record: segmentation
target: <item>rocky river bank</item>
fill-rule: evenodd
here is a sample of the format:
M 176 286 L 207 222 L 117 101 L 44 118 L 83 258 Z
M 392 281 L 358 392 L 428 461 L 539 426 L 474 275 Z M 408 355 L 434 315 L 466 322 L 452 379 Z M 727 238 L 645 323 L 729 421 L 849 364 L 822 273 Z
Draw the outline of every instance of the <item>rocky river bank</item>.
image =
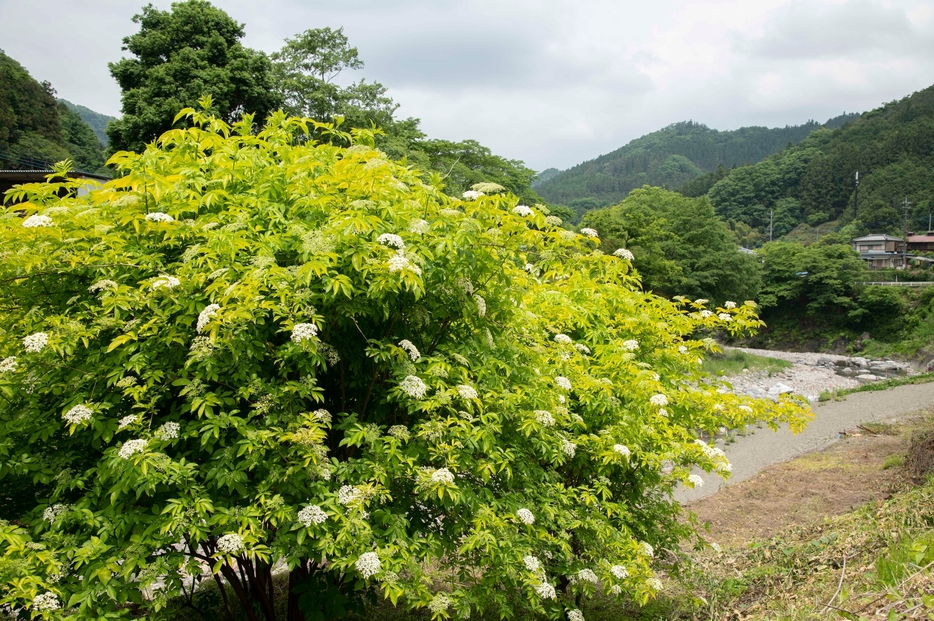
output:
M 826 354 L 777 351 L 747 348 L 724 348 L 724 350 L 733 349 L 755 355 L 781 359 L 792 363 L 792 367 L 777 373 L 772 373 L 744 370 L 743 374 L 721 378 L 732 385 L 734 392 L 761 398 L 776 398 L 781 394 L 791 392 L 801 395 L 811 401 L 816 401 L 822 391 L 848 388 L 890 377 L 910 375 L 916 372 L 908 363 L 889 360 L 869 360 L 865 358 Z

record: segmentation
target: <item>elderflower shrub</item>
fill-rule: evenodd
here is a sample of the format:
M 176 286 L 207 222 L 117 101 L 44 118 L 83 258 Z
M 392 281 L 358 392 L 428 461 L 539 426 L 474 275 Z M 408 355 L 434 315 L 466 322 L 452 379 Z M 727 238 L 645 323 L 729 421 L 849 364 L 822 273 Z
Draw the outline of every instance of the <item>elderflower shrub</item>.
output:
M 806 411 L 789 397 L 775 402 L 722 393 L 701 381 L 701 369 L 677 347 L 705 353 L 698 329 L 746 333 L 760 325 L 750 304 L 729 309 L 730 321 L 701 317 L 694 303 L 645 295 L 630 261 L 593 251 L 594 239 L 548 226 L 544 209 L 522 217 L 511 212 L 518 199 L 505 193 L 449 197 L 417 168 L 396 164 L 375 148 L 371 131 L 352 134 L 275 113 L 262 128 L 248 115 L 235 126 L 188 109 L 186 128 L 168 132 L 140 154 L 119 153 L 110 160 L 119 177 L 88 193 L 78 192 L 79 180 L 17 188 L 1 222 L 0 359 L 15 358 L 0 374 L 0 445 L 22 481 L 30 481 L 23 508 L 0 525 L 0 561 L 17 575 L 0 586 L 0 606 L 30 610 L 37 595 L 53 591 L 61 602 L 76 602 L 76 619 L 158 616 L 161 603 L 186 591 L 182 573 L 212 553 L 207 569 L 230 586 L 232 604 L 272 619 L 280 603 L 256 596 L 280 568 L 297 572 L 295 584 L 342 590 L 373 589 L 405 608 L 442 610 L 434 576 L 444 575 L 450 604 L 440 615 L 557 619 L 595 591 L 586 580 L 556 591 L 584 566 L 610 581 L 609 567 L 625 567 L 629 576 L 604 591 L 640 601 L 653 596 L 651 546 L 676 551 L 692 531 L 671 495 L 684 477 L 661 474 L 662 461 L 676 462 L 680 471 L 726 472 L 726 459 L 694 442 L 697 434 L 759 421 L 801 429 Z M 48 537 L 43 511 L 68 498 L 67 537 Z M 24 228 L 22 218 L 56 208 L 54 229 Z M 308 129 L 335 131 L 347 148 L 306 139 Z M 557 333 L 585 336 L 589 354 L 546 337 Z M 61 417 L 78 403 L 94 411 L 81 426 Z M 179 226 L 146 223 L 148 211 L 172 214 Z M 517 571 L 517 559 L 540 558 L 537 572 Z M 420 346 L 416 362 L 396 345 L 405 339 Z M 213 303 L 223 309 L 197 329 L 201 312 Z M 462 285 L 481 288 L 486 313 Z M 402 231 L 405 248 L 378 239 Z M 89 285 L 107 280 L 121 285 L 88 292 Z M 652 405 L 651 397 L 664 392 L 668 405 Z M 323 578 L 307 582 L 308 569 Z

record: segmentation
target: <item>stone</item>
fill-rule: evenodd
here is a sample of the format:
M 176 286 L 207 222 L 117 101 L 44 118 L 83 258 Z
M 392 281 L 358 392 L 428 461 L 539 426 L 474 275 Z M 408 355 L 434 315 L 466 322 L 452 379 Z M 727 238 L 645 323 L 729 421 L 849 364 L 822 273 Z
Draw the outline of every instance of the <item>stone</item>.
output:
M 777 383 L 768 389 L 768 394 L 774 396 L 794 392 L 793 388 L 785 384 L 781 383 Z
M 864 373 L 856 376 L 856 381 L 862 384 L 878 381 L 879 377 L 870 373 Z

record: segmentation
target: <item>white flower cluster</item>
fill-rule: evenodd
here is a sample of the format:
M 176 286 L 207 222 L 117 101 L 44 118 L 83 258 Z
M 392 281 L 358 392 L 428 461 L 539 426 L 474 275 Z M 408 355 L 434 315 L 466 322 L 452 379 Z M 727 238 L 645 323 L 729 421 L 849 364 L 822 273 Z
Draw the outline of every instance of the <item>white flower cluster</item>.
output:
M 546 582 L 544 582 L 537 587 L 536 586 L 536 591 L 541 599 L 556 599 L 556 592 L 554 587 Z
M 566 439 L 562 439 L 562 451 L 569 457 L 573 458 L 576 454 L 576 444 Z
M 23 345 L 26 351 L 32 353 L 37 353 L 42 351 L 47 346 L 49 338 L 48 334 L 44 332 L 38 332 L 23 338 Z
M 551 226 L 562 226 L 563 220 L 559 217 L 551 215 L 546 217 L 546 223 Z
M 93 416 L 93 411 L 85 405 L 76 405 L 62 415 L 62 418 L 66 420 L 73 425 L 80 425 L 88 421 Z
M 649 588 L 655 591 L 659 591 L 662 590 L 663 586 L 662 582 L 656 577 L 652 577 L 646 580 L 646 584 Z
M 398 346 L 407 352 L 409 356 L 412 361 L 416 361 L 421 355 L 419 351 L 415 345 L 410 341 L 406 339 L 402 339 L 398 344 Z
M 408 231 L 412 233 L 419 234 L 424 234 L 430 232 L 430 224 L 426 220 L 420 219 L 416 219 L 411 221 L 408 227 Z
M 420 399 L 424 398 L 427 393 L 427 386 L 418 376 L 408 375 L 400 384 L 400 389 L 411 398 Z
M 650 404 L 660 407 L 666 406 L 669 402 L 667 396 L 663 394 L 657 394 L 652 396 L 649 400 Z
M 407 442 L 410 438 L 410 432 L 406 426 L 402 425 L 394 425 L 389 428 L 388 433 L 391 436 L 403 442 Z
M 699 305 L 703 305 L 707 304 L 710 300 L 703 298 L 699 298 L 694 301 L 695 304 Z
M 472 190 L 468 190 L 464 192 L 463 191 L 462 196 L 465 200 L 472 201 L 484 195 L 482 192 Z
M 127 460 L 137 453 L 142 453 L 145 449 L 147 445 L 147 441 L 144 439 L 134 439 L 128 441 L 123 444 L 118 453 L 118 457 Z
M 216 315 L 220 308 L 219 304 L 210 304 L 203 309 L 199 315 L 197 320 L 196 329 L 197 333 L 201 333 L 211 319 Z
M 578 579 L 584 581 L 590 582 L 595 584 L 599 582 L 599 580 L 595 573 L 589 568 L 581 569 L 577 574 Z
M 421 275 L 421 270 L 418 266 L 411 263 L 403 253 L 400 251 L 389 259 L 388 264 L 390 272 L 402 271 L 407 269 L 416 273 L 417 275 Z
M 678 349 L 679 353 L 685 354 L 686 353 L 689 351 L 687 346 L 681 345 Z
M 404 240 L 398 235 L 389 233 L 384 233 L 379 236 L 377 240 L 379 243 L 385 246 L 393 247 L 400 250 L 405 248 Z
M 308 505 L 298 512 L 298 521 L 306 527 L 309 527 L 313 524 L 317 525 L 327 521 L 327 514 L 317 505 Z
M 654 549 L 648 542 L 643 541 L 639 543 L 641 549 L 645 555 L 651 558 L 654 558 Z
M 357 487 L 350 485 L 343 485 L 338 492 L 338 503 L 344 505 L 348 505 L 358 500 L 362 499 L 363 495 L 361 491 Z
M 438 592 L 432 599 L 427 606 L 430 611 L 436 615 L 443 613 L 451 606 L 452 602 L 448 595 L 442 592 Z
M 530 555 L 523 556 L 523 562 L 526 568 L 530 571 L 534 572 L 538 572 L 541 566 L 538 558 L 534 556 Z
M 616 578 L 620 580 L 625 579 L 629 575 L 628 571 L 624 566 L 618 565 L 613 565 L 610 569 L 611 574 Z
M 62 605 L 57 595 L 50 591 L 46 592 L 35 596 L 32 603 L 32 608 L 37 611 L 42 612 L 51 611 L 61 609 Z
M 597 238 L 599 235 L 595 229 L 591 228 L 582 228 L 580 231 L 581 234 L 592 238 Z
M 575 609 L 568 611 L 568 621 L 585 621 L 583 613 L 578 609 Z
M 28 217 L 22 223 L 23 228 L 30 228 L 47 227 L 52 226 L 53 222 L 48 216 L 36 214 Z
M 529 273 L 533 275 L 536 270 L 536 269 L 534 265 L 530 263 L 528 263 L 524 266 L 524 270 Z
M 518 205 L 511 211 L 516 215 L 522 217 L 527 217 L 533 215 L 533 211 L 530 207 L 523 205 Z
M 472 387 L 468 385 L 458 385 L 457 390 L 462 399 L 478 399 L 478 392 Z
M 631 261 L 634 260 L 634 256 L 632 252 L 625 248 L 618 248 L 613 254 L 617 257 L 622 259 Z
M 630 450 L 627 446 L 620 444 L 614 444 L 613 448 L 614 452 L 619 454 L 628 459 L 631 454 Z
M 615 596 L 618 596 L 622 594 L 622 589 L 620 585 L 613 584 L 610 589 L 610 593 Z
M 569 379 L 565 377 L 561 376 L 556 376 L 555 381 L 556 385 L 560 388 L 568 391 L 572 390 L 572 385 Z
M 574 343 L 574 348 L 579 352 L 585 355 L 589 355 L 591 354 L 591 350 L 585 345 L 580 343 L 576 343 L 575 345 Z
M 163 440 L 177 439 L 180 431 L 180 425 L 176 422 L 167 422 L 157 429 L 154 435 Z
M 736 303 L 732 301 L 728 301 L 724 303 L 724 308 L 729 309 L 735 309 L 737 305 L 736 304 Z
M 436 470 L 432 473 L 431 478 L 432 482 L 442 484 L 450 484 L 454 483 L 454 476 L 448 468 L 441 468 Z
M 571 338 L 564 334 L 557 334 L 554 338 L 555 342 L 563 344 L 570 344 L 573 342 Z
M 720 313 L 718 317 L 721 321 L 728 322 L 733 320 L 731 319 L 733 319 L 731 315 L 727 313 Z
M 478 316 L 483 318 L 486 314 L 487 310 L 487 306 L 486 301 L 483 297 L 478 294 L 474 294 L 474 299 L 477 305 L 478 309 Z
M 529 509 L 525 508 L 520 508 L 516 514 L 520 521 L 527 525 L 532 525 L 535 521 L 535 517 Z
M 97 293 L 97 292 L 109 289 L 115 289 L 118 285 L 115 281 L 107 279 L 103 279 L 95 283 L 88 287 L 88 291 L 92 293 Z
M 55 504 L 45 509 L 43 513 L 43 520 L 44 520 L 50 523 L 54 522 L 66 509 L 65 505 L 59 504 Z
M 296 343 L 300 343 L 306 340 L 310 340 L 317 335 L 318 329 L 316 325 L 312 323 L 298 323 L 293 326 L 291 334 L 291 340 Z
M 545 410 L 535 410 L 533 414 L 537 422 L 547 427 L 553 426 L 555 424 L 555 420 L 552 414 Z
M 376 552 L 367 552 L 360 556 L 355 563 L 355 567 L 365 580 L 379 572 L 381 566 L 381 562 Z
M 173 217 L 165 213 L 161 212 L 152 212 L 146 214 L 145 219 L 148 221 L 160 223 L 170 223 L 174 221 Z
M 319 353 L 324 356 L 329 366 L 333 366 L 339 363 L 341 359 L 339 353 L 336 348 L 327 343 L 321 342 L 317 344 Z
M 319 409 L 312 412 L 312 414 L 315 418 L 315 419 L 323 424 L 330 424 L 332 421 L 332 415 L 328 410 L 324 409 Z
M 636 339 L 631 339 L 623 342 L 623 349 L 630 351 L 634 351 L 639 349 L 639 343 Z
M 16 371 L 18 365 L 17 360 L 15 356 L 11 356 L 3 359 L 0 363 L 0 373 L 5 373 L 12 372 Z
M 157 279 L 152 282 L 150 289 L 154 291 L 160 288 L 164 287 L 168 289 L 173 289 L 180 285 L 180 280 L 176 277 L 164 274 L 161 274 Z
M 240 553 L 244 548 L 244 542 L 241 536 L 236 533 L 227 533 L 218 538 L 217 543 L 217 548 L 220 553 L 227 555 Z
M 136 422 L 138 416 L 134 415 L 130 415 L 123 417 L 119 420 L 118 425 L 118 430 L 123 429 Z
M 732 471 L 732 466 L 727 459 L 723 450 L 717 447 L 708 446 L 703 440 L 698 439 L 694 442 L 701 447 L 706 457 L 712 461 L 716 462 L 716 468 L 718 472 L 727 473 Z
M 714 314 L 712 311 L 708 310 L 702 310 L 700 313 L 701 318 L 705 318 L 704 319 L 712 317 Z
M 692 488 L 699 488 L 704 485 L 704 481 L 702 477 L 696 474 L 690 474 L 687 479 Z

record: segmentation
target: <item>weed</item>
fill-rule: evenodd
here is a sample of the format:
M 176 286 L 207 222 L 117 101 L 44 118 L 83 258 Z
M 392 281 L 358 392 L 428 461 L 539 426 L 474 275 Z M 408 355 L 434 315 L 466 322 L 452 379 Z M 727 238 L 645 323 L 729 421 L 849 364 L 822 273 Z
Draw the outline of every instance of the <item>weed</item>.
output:
M 891 455 L 886 458 L 881 469 L 886 470 L 894 468 L 900 468 L 904 466 L 905 462 L 905 455 Z

